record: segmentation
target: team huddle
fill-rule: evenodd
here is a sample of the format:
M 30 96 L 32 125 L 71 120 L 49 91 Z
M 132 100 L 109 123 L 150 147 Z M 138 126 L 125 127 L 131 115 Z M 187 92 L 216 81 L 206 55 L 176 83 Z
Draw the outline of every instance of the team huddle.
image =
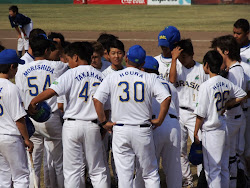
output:
M 194 144 L 202 144 L 203 162 L 197 166 L 197 174 L 199 178 L 198 187 L 225 188 L 250 187 L 250 140 L 247 136 L 250 131 L 250 99 L 250 60 L 249 23 L 246 19 L 239 19 L 234 23 L 233 34 L 214 38 L 211 44 L 211 50 L 206 53 L 202 65 L 193 59 L 194 51 L 191 39 L 181 39 L 179 30 L 173 26 L 166 27 L 158 34 L 158 44 L 161 49 L 161 54 L 155 57 L 147 56 L 147 52 L 139 45 L 131 46 L 127 52 L 122 41 L 112 34 L 102 33 L 95 42 L 67 42 L 61 33 L 52 32 L 47 35 L 42 29 L 32 29 L 31 19 L 19 13 L 17 6 L 10 6 L 10 24 L 18 31 L 18 40 L 29 44 L 22 57 L 22 49 L 18 43 L 18 56 L 15 50 L 0 47 L 0 188 L 17 187 L 40 187 L 41 169 L 43 163 L 44 175 L 44 184 L 46 188 L 75 188 L 86 187 L 87 182 L 96 188 L 118 187 L 123 188 L 159 188 L 161 181 L 158 170 L 160 162 L 164 171 L 167 188 L 194 187 L 187 150 L 188 135 Z M 45 101 L 51 109 L 50 119 L 42 123 L 30 118 L 35 128 L 34 134 L 29 136 L 25 121 L 27 116 L 37 115 L 38 111 L 37 106 Z M 33 161 L 27 159 L 32 152 Z M 111 170 L 115 181 L 111 181 Z M 15 77 L 15 84 L 9 80 Z M 34 174 L 30 173 L 34 165 Z M 108 162 L 111 161 L 111 169 Z

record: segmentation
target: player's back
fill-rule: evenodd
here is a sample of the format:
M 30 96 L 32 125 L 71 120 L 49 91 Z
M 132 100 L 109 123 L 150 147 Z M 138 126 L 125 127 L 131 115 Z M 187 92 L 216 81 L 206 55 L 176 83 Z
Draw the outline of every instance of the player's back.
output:
M 26 113 L 21 105 L 21 97 L 18 90 L 17 86 L 10 82 L 9 80 L 0 78 L 0 129 L 0 134 L 13 135 L 20 135 L 20 133 L 16 125 L 15 121 L 19 120 L 22 117 L 26 115 Z
M 149 119 L 151 119 L 152 114 L 151 110 L 152 98 L 154 95 L 158 95 L 157 100 L 161 102 L 165 99 L 164 97 L 169 94 L 162 84 L 157 79 L 157 75 L 153 74 L 149 74 L 141 71 L 135 68 L 130 67 L 119 71 L 115 72 L 107 76 L 104 80 L 105 86 L 107 87 L 107 91 L 111 93 L 110 97 L 111 101 L 112 121 L 117 123 L 128 124 L 142 124 L 149 123 Z
M 68 68 L 67 64 L 64 63 L 59 61 L 38 60 L 29 63 L 22 66 L 21 71 L 18 71 L 15 78 L 16 84 L 19 87 L 24 104 L 25 109 L 27 110 L 30 102 L 33 98 L 46 89 L 53 83 L 55 79 L 65 72 Z M 55 96 L 50 99 L 46 100 L 51 107 L 53 113 L 57 108 L 56 96 Z
M 104 78 L 104 76 L 101 72 L 89 65 L 81 65 L 77 67 L 72 69 L 71 69 L 66 72 L 53 83 L 51 87 L 59 96 L 64 94 L 68 103 L 65 110 L 64 119 L 71 118 L 81 120 L 92 120 L 97 119 L 97 115 L 94 106 L 92 98 L 96 90 Z
M 224 109 L 225 109 L 225 105 L 227 101 L 233 98 L 244 97 L 245 93 L 242 89 L 238 87 L 228 80 L 220 76 L 214 76 L 205 82 L 201 84 L 200 89 L 199 97 L 196 110 L 195 111 L 196 114 L 204 118 L 204 123 L 202 129 L 205 130 L 212 130 L 217 128 L 221 126 L 221 122 L 222 118 L 221 114 Z

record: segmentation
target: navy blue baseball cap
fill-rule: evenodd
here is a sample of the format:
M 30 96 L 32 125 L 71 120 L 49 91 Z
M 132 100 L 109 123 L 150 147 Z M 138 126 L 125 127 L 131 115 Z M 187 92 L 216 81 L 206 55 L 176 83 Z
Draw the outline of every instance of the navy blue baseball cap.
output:
M 145 60 L 145 64 L 143 66 L 144 69 L 157 70 L 158 70 L 159 66 L 159 63 L 158 62 L 154 57 L 150 56 L 146 56 Z
M 139 45 L 135 45 L 131 47 L 130 47 L 127 53 L 127 56 L 129 60 L 135 63 L 140 64 L 144 63 L 145 61 L 146 53 L 144 49 Z
M 15 63 L 24 64 L 25 62 L 25 61 L 20 59 L 17 55 L 16 51 L 12 49 L 6 49 L 1 52 L 0 53 L 0 64 L 11 64 Z
M 158 38 L 158 46 L 161 46 L 168 47 L 172 50 L 174 47 L 174 43 L 180 41 L 180 33 L 178 29 L 176 27 L 172 26 L 169 26 L 167 27 L 159 33 Z

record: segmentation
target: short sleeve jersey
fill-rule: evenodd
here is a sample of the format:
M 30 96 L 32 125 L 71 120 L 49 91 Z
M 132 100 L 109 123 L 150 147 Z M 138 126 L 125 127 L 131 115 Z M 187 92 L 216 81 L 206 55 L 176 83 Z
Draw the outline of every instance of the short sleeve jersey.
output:
M 25 116 L 27 114 L 26 113 L 22 105 L 22 102 L 19 90 L 16 85 L 12 83 L 8 80 L 6 79 L 0 78 L 0 127 L 0 134 L 3 135 L 3 134 L 10 135 L 21 135 L 16 125 L 16 121 Z
M 24 105 L 25 109 L 27 110 L 30 103 L 33 98 L 42 92 L 46 89 L 62 74 L 66 71 L 68 70 L 68 65 L 60 61 L 38 60 L 37 60 L 24 65 L 22 65 L 22 67 L 20 71 L 18 71 L 15 78 L 16 84 L 20 90 Z M 57 97 L 55 96 L 47 100 L 48 104 L 51 106 L 52 112 L 53 112 L 58 109 L 57 102 Z
M 227 77 L 231 82 L 244 90 L 246 90 L 246 86 L 244 70 L 243 69 L 239 62 L 237 62 L 234 64 L 229 68 L 228 77 Z M 241 106 L 238 106 L 226 111 L 226 114 L 229 116 L 235 116 L 243 113 L 242 108 Z
M 211 78 L 206 81 L 207 82 L 202 83 L 200 87 L 198 99 L 197 106 L 194 112 L 197 115 L 205 119 L 202 128 L 202 130 L 213 130 L 221 126 L 221 122 L 222 118 L 221 113 L 225 107 L 225 103 L 229 100 L 233 98 L 240 98 L 245 96 L 246 94 L 241 88 L 233 84 L 233 83 L 226 79 L 218 75 Z
M 157 76 L 158 79 L 164 86 L 169 92 L 171 95 L 171 102 L 169 107 L 168 114 L 171 114 L 177 116 L 175 117 L 179 117 L 179 104 L 177 91 L 173 84 L 166 80 L 160 76 Z M 160 110 L 160 104 L 154 99 L 153 98 L 152 106 L 154 115 L 158 115 Z
M 241 61 L 245 62 L 246 63 L 250 64 L 250 42 L 248 45 L 241 48 L 240 51 Z
M 159 103 L 163 102 L 170 94 L 161 83 L 157 78 L 157 75 L 153 74 L 149 74 L 132 67 L 131 67 L 118 71 L 114 72 L 106 77 L 97 90 L 94 96 L 99 101 L 104 104 L 107 100 L 110 95 L 111 103 L 111 113 L 112 121 L 117 123 L 124 124 L 136 125 L 140 124 L 151 123 L 149 121 L 152 117 L 152 97 L 155 97 Z
M 31 23 L 31 19 L 28 17 L 20 13 L 17 13 L 15 17 L 13 17 L 9 16 L 10 23 L 12 27 L 13 28 L 19 26 L 19 27 L 23 27 L 28 24 Z
M 88 121 L 92 120 L 97 119 L 97 116 L 93 102 L 93 96 L 98 87 L 104 78 L 104 75 L 99 71 L 91 66 L 87 65 L 82 65 L 75 68 L 69 70 L 61 76 L 52 84 L 50 88 L 54 90 L 59 96 L 65 95 L 67 101 L 67 105 L 65 110 L 64 119 L 71 118 L 79 120 L 83 120 Z
M 196 105 L 196 102 L 198 95 L 199 88 L 202 83 L 208 79 L 208 75 L 206 75 L 203 69 L 203 65 L 195 61 L 195 65 L 189 69 L 184 66 L 178 61 L 177 60 L 176 66 L 177 76 L 175 86 L 177 90 L 179 99 L 179 106 L 182 107 L 188 108 L 194 110 Z
M 158 62 L 159 63 L 159 67 L 158 69 L 160 76 L 167 80 L 169 80 L 169 75 L 172 59 L 173 58 L 166 58 L 162 56 L 162 54 L 159 55 L 154 57 Z
M 20 58 L 25 61 L 25 64 L 29 63 L 33 61 L 34 61 L 34 57 L 30 54 L 27 52 Z

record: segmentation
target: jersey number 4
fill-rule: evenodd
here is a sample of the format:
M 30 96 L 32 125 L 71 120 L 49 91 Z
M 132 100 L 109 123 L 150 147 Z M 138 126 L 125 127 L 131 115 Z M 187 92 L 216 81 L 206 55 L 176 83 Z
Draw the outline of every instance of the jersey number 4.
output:
M 37 77 L 33 76 L 35 77 L 28 77 L 27 79 L 28 83 L 28 87 L 32 89 L 29 90 L 29 94 L 32 96 L 37 96 L 39 94 L 39 90 L 38 85 L 37 85 L 31 82 L 35 82 L 37 79 Z M 50 75 L 47 75 L 44 83 L 43 90 L 43 91 L 47 89 L 51 84 L 51 82 Z
M 225 103 L 227 100 L 228 94 L 229 96 L 229 91 L 227 90 L 222 93 L 220 92 L 216 92 L 214 96 L 217 100 L 216 103 L 217 112 L 218 111 L 220 111 L 225 108 Z
M 144 91 L 145 87 L 143 82 L 135 82 L 134 85 L 134 100 L 137 102 L 143 102 L 144 100 Z M 125 93 L 125 97 L 123 94 L 123 96 L 119 96 L 119 100 L 122 102 L 126 102 L 130 100 L 129 83 L 125 81 L 123 81 L 118 83 L 118 86 L 124 86 L 122 87 L 126 86 L 125 87 L 123 90 L 123 92 Z M 138 93 L 138 90 L 142 92 L 140 93 Z

